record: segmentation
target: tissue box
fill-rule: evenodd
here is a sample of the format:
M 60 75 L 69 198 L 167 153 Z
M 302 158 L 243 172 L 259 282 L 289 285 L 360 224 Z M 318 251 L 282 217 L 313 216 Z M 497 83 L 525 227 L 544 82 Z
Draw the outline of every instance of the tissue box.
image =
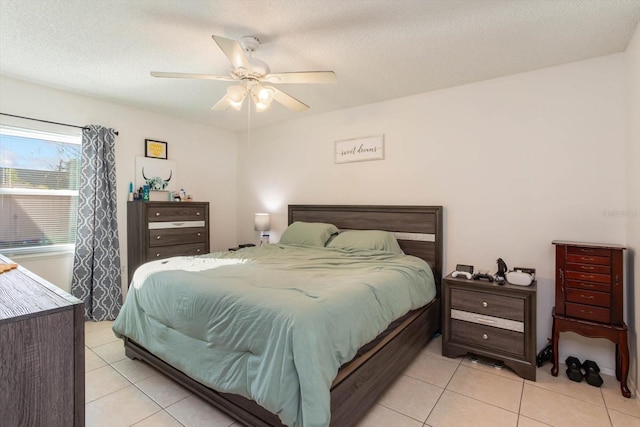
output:
M 153 190 L 149 192 L 149 201 L 168 201 L 170 200 L 169 195 L 169 191 L 153 191 Z

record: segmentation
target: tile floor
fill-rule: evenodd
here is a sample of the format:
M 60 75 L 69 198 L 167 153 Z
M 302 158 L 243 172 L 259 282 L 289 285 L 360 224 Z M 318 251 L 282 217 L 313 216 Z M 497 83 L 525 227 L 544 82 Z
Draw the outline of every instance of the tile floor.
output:
M 600 427 L 640 427 L 640 405 L 636 399 L 626 399 L 621 396 L 618 383 L 614 377 L 604 376 L 604 386 L 599 388 L 569 381 L 562 371 L 558 378 L 550 375 L 550 363 L 538 369 L 536 382 L 521 379 L 508 369 L 498 370 L 488 364 L 471 362 L 468 358 L 451 359 L 441 356 L 440 338 L 431 341 L 421 354 L 362 420 L 358 427 L 484 427 L 542 427 L 546 426 L 567 427 L 577 426 Z M 87 322 L 85 326 L 86 360 L 86 415 L 87 427 L 108 426 L 165 427 L 175 426 L 240 427 L 234 421 L 144 363 L 126 358 L 121 340 L 115 338 L 111 330 L 111 322 Z

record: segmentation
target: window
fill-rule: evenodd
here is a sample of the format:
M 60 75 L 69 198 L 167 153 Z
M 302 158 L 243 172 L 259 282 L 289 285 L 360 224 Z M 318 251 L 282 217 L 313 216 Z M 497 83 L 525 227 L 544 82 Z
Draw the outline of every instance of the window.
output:
M 71 249 L 75 242 L 81 151 L 81 135 L 66 135 L 14 127 L 0 126 L 0 253 L 21 253 Z

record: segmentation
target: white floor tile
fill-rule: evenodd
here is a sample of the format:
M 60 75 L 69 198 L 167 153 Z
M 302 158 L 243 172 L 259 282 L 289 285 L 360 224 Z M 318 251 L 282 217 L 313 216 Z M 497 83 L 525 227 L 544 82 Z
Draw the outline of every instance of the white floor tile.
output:
M 388 426 L 399 427 L 421 427 L 423 423 L 380 405 L 374 405 L 367 414 L 357 425 L 357 427 L 384 427 Z
M 426 421 L 429 426 L 436 427 L 516 427 L 518 420 L 518 414 L 447 390 L 443 394 Z
M 148 396 L 161 406 L 165 408 L 191 395 L 189 391 L 163 375 L 160 374 L 149 377 L 134 384 Z
M 424 422 L 444 390 L 441 388 L 404 375 L 399 378 L 394 383 L 385 393 L 377 403 L 402 414 L 423 422 Z
M 227 427 L 233 425 L 235 421 L 195 395 L 192 395 L 166 408 L 166 411 L 170 414 L 186 427 Z
M 87 404 L 86 407 L 86 427 L 128 427 L 144 419 L 161 410 L 161 408 L 134 386 L 129 384 L 129 386 Z

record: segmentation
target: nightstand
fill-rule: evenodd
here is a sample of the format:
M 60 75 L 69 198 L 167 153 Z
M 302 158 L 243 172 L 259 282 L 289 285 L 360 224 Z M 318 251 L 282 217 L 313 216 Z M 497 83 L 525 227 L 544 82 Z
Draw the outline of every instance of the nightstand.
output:
M 506 283 L 502 285 L 481 280 L 470 280 L 449 275 L 443 279 L 443 330 L 442 355 L 452 358 L 462 356 L 468 353 L 500 361 L 523 378 L 535 381 L 536 377 L 536 294 L 537 288 L 535 280 L 530 286 L 519 286 Z
M 229 248 L 228 251 L 236 251 L 240 249 L 248 247 L 253 247 L 257 245 L 250 243 L 244 243 L 246 244 L 241 244 L 236 247 L 232 248 Z

